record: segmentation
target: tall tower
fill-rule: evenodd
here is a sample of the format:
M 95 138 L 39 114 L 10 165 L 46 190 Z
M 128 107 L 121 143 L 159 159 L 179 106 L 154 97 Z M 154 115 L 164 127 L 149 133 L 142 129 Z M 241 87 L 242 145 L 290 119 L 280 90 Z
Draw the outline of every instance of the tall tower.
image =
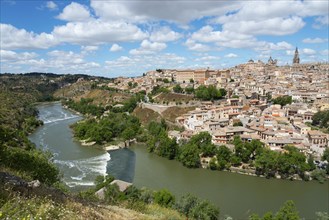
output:
M 299 54 L 297 46 L 296 48 L 293 60 L 293 64 L 299 64 L 300 61 Z

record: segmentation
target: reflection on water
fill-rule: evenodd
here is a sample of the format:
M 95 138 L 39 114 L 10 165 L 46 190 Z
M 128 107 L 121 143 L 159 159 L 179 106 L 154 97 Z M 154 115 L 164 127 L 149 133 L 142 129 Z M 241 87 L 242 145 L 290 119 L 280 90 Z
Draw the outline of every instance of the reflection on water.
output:
M 133 182 L 135 170 L 135 161 L 136 159 L 135 152 L 128 149 L 121 149 L 119 150 L 112 151 L 110 152 L 111 156 L 111 160 L 108 163 L 107 169 L 108 173 L 109 174 L 113 176 L 117 179 L 118 179 L 129 182 Z

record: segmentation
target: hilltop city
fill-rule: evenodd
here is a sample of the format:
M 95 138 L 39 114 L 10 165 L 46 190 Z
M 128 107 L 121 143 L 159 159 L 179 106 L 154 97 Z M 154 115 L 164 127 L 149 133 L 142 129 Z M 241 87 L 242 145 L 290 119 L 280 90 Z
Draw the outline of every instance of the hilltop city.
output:
M 200 132 L 205 131 L 210 133 L 214 144 L 219 145 L 228 144 L 233 140 L 234 136 L 239 135 L 243 141 L 259 140 L 275 151 L 282 151 L 285 145 L 293 144 L 301 151 L 319 158 L 328 144 L 328 134 L 320 130 L 314 130 L 311 125 L 312 119 L 315 113 L 329 109 L 329 77 L 328 73 L 329 63 L 317 63 L 301 64 L 297 47 L 292 65 L 277 66 L 277 61 L 270 57 L 267 63 L 250 59 L 247 63 L 241 64 L 231 68 L 222 70 L 202 69 L 179 69 L 159 69 L 147 72 L 140 77 L 131 78 L 119 77 L 105 86 L 122 90 L 129 90 L 134 93 L 144 91 L 148 94 L 156 87 L 172 85 L 179 85 L 180 89 L 173 88 L 173 92 L 188 95 L 189 88 L 196 89 L 201 86 L 214 86 L 218 88 L 223 88 L 228 92 L 225 96 L 226 100 L 216 101 L 187 101 L 183 103 L 177 100 L 161 101 L 151 100 L 153 104 L 148 99 L 140 105 L 144 108 L 150 108 L 155 110 L 172 106 L 194 106 L 194 109 L 176 118 L 176 123 L 186 128 L 182 132 L 170 131 L 169 136 L 178 139 L 187 139 Z M 273 100 L 279 97 L 285 97 L 290 98 L 287 103 L 279 104 L 273 104 Z

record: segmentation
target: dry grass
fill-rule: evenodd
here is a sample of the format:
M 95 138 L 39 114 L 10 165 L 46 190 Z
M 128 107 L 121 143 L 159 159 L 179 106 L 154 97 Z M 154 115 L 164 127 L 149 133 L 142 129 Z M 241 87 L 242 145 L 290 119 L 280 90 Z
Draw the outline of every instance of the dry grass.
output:
M 72 200 L 68 200 L 62 203 L 55 202 L 47 198 L 40 198 L 36 197 L 32 198 L 27 198 L 19 196 L 15 196 L 1 207 L 0 212 L 0 218 L 11 219 L 62 219 L 67 220 L 93 219 L 108 220 L 106 219 L 116 220 L 169 220 L 182 220 L 184 219 L 177 211 L 161 207 L 155 204 L 150 205 L 146 205 L 144 213 L 139 212 L 119 206 L 107 205 L 83 204 Z
M 180 94 L 174 93 L 163 93 L 161 94 L 155 98 L 155 101 L 159 103 L 168 102 L 174 102 L 174 103 L 178 102 L 185 103 L 190 101 L 194 99 L 193 95 Z
M 136 107 L 132 114 L 138 118 L 143 125 L 147 125 L 148 123 L 152 121 L 156 121 L 160 122 L 161 120 L 161 115 L 154 111 L 150 109 L 146 108 L 142 109 L 141 107 Z
M 175 107 L 170 107 L 162 113 L 162 116 L 167 120 L 174 123 L 176 118 L 184 114 L 185 114 L 190 111 L 195 109 L 195 107 L 185 107 L 173 106 Z
M 98 105 L 100 104 L 103 105 L 111 104 L 116 103 L 121 103 L 125 101 L 131 97 L 131 95 L 126 93 L 122 93 L 116 92 L 100 89 L 91 89 L 91 83 L 89 82 L 78 82 L 66 87 L 62 88 L 55 92 L 54 96 L 57 97 L 62 97 L 71 98 L 75 101 L 79 101 L 82 98 L 89 98 L 93 99 L 93 104 Z

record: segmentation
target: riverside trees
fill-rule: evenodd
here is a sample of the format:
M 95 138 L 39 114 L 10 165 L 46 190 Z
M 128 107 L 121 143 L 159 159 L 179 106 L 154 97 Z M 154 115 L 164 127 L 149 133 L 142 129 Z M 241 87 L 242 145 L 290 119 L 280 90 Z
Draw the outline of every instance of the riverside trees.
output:
M 109 113 L 108 116 L 104 117 L 100 119 L 93 119 L 95 118 L 85 120 L 75 124 L 73 126 L 75 136 L 80 139 L 86 139 L 90 141 L 94 141 L 99 144 L 101 144 L 104 142 L 109 142 L 116 138 L 120 138 L 124 140 L 129 140 L 134 138 L 141 133 L 140 122 L 136 117 L 122 113 Z
M 243 142 L 239 137 L 235 137 L 233 141 L 234 149 L 233 151 L 228 148 L 224 145 L 216 147 L 211 141 L 211 135 L 207 132 L 201 132 L 198 134 L 191 137 L 189 141 L 181 143 L 180 145 L 177 144 L 175 139 L 170 139 L 166 134 L 165 123 L 161 123 L 151 122 L 149 126 L 149 136 L 148 148 L 150 152 L 154 152 L 160 156 L 166 157 L 169 159 L 175 159 L 179 161 L 185 166 L 189 168 L 197 168 L 201 166 L 201 157 L 211 157 L 208 167 L 213 170 L 228 170 L 232 167 L 240 167 L 244 168 L 246 166 L 255 169 L 257 175 L 264 175 L 269 178 L 274 177 L 277 172 L 283 178 L 288 178 L 297 173 L 301 178 L 305 178 L 304 174 L 305 172 L 314 170 L 314 166 L 312 166 L 312 158 L 306 160 L 306 156 L 293 146 L 285 146 L 283 152 L 276 152 L 264 147 L 264 144 L 257 140 L 253 140 L 250 142 Z

